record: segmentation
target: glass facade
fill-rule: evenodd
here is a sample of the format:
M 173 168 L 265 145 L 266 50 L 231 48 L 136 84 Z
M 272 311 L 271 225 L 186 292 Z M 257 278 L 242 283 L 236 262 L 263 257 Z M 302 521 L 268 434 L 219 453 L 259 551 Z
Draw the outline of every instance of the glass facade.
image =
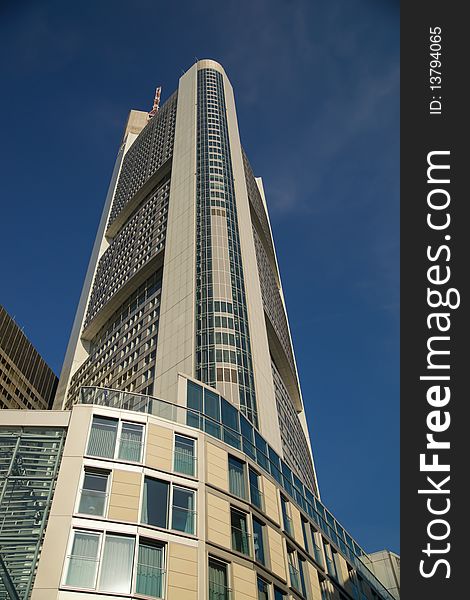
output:
M 65 433 L 63 428 L 30 427 L 12 428 L 0 427 L 0 598 L 10 598 L 10 589 L 22 600 L 26 600 L 30 595 L 36 572 L 36 567 L 42 548 L 43 535 L 47 522 L 62 455 Z
M 319 529 L 326 538 L 331 540 L 353 566 L 359 571 L 373 588 L 379 586 L 381 597 L 392 598 L 380 585 L 375 577 L 364 564 L 360 557 L 366 554 L 325 507 L 315 494 L 296 477 L 288 466 L 266 442 L 263 446 L 262 456 L 258 456 L 259 451 L 256 447 L 254 429 L 244 416 L 219 395 L 221 422 L 213 422 L 221 433 L 223 441 L 237 449 L 249 448 L 250 452 L 245 454 L 256 462 L 260 468 L 273 477 L 290 499 L 311 519 L 311 524 Z M 150 413 L 165 419 L 194 427 L 204 431 L 204 422 L 208 420 L 208 416 L 200 412 L 204 406 L 205 388 L 188 379 L 187 407 L 174 405 L 158 399 L 137 394 L 118 393 L 112 397 L 112 406 L 117 408 L 125 404 L 128 408 Z M 101 388 L 83 388 L 81 399 L 84 404 L 108 404 L 107 396 Z M 314 554 L 316 562 L 321 566 L 321 550 L 318 555 L 317 544 Z M 264 454 L 267 449 L 268 463 Z
M 224 389 L 231 390 L 233 386 L 238 392 L 238 397 L 233 400 L 240 404 L 240 409 L 249 421 L 257 425 L 257 413 L 250 339 L 236 207 L 222 74 L 213 69 L 198 70 L 197 135 L 196 255 L 196 307 L 197 321 L 196 344 L 196 378 L 210 385 L 225 384 Z

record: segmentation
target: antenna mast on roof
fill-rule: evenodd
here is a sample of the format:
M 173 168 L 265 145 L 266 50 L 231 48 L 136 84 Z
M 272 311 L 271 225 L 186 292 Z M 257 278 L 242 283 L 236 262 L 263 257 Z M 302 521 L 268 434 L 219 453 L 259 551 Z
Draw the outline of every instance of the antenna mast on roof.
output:
M 154 101 L 153 102 L 153 106 L 152 110 L 148 113 L 148 118 L 149 120 L 153 118 L 157 113 L 159 109 L 160 100 L 161 92 L 161 87 L 157 87 L 155 93 Z

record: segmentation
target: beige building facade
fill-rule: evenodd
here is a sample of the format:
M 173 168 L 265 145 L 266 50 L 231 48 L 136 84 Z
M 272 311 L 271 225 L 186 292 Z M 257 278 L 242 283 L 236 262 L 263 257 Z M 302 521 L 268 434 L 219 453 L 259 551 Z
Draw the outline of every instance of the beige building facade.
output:
M 188 600 L 207 598 L 211 600 L 256 599 L 367 600 L 392 598 L 365 565 L 366 555 L 323 505 L 304 489 L 300 490 L 281 476 L 286 463 L 276 462 L 271 446 L 256 442 L 245 426 L 241 433 L 241 412 L 230 425 L 189 408 L 195 395 L 213 402 L 214 389 L 182 375 L 178 377 L 178 402 L 170 403 L 143 395 L 85 387 L 71 411 L 30 411 L 26 424 L 21 411 L 8 411 L 0 433 L 3 438 L 62 430 L 60 456 L 54 479 L 55 492 L 49 502 L 35 575 L 28 595 L 22 595 L 24 578 L 10 570 L 20 598 L 40 600 L 99 598 L 161 598 Z M 4 556 L 4 563 L 9 571 L 9 556 Z M 23 480 L 25 493 L 29 485 Z

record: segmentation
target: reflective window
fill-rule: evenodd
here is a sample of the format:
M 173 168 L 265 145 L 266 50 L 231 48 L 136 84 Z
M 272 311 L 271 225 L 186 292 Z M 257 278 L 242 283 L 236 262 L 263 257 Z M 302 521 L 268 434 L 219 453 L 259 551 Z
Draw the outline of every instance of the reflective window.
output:
M 241 498 L 246 499 L 245 467 L 245 463 L 234 456 L 228 455 L 229 479 L 229 488 L 231 493 Z
M 98 472 L 86 470 L 85 473 L 82 486 L 78 511 L 79 513 L 100 516 L 104 516 L 106 504 L 108 487 L 109 473 Z
M 141 522 L 163 528 L 167 528 L 168 497 L 169 485 L 167 482 L 147 477 L 145 477 L 143 494 Z
M 253 540 L 255 556 L 255 560 L 256 560 L 265 566 L 264 538 L 264 524 L 256 518 L 253 518 Z
M 195 509 L 195 491 L 180 487 L 173 486 L 172 517 L 172 529 L 191 534 L 195 534 L 195 518 L 196 514 Z
M 155 598 L 162 598 L 164 589 L 164 547 L 152 541 L 141 541 L 139 545 L 136 582 L 136 593 Z
M 230 513 L 231 517 L 231 527 L 232 549 L 249 556 L 250 552 L 249 536 L 247 524 L 247 518 L 246 514 L 232 508 Z
M 175 433 L 174 463 L 174 471 L 183 474 L 191 476 L 195 476 L 195 464 L 196 460 L 195 453 L 195 440 Z

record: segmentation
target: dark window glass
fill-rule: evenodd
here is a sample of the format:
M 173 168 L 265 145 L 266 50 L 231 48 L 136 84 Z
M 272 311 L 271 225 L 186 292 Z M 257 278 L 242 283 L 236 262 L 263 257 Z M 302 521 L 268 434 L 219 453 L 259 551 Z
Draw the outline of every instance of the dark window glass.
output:
M 249 466 L 249 476 L 250 494 L 251 502 L 257 507 L 263 511 L 263 499 L 262 494 L 259 488 L 259 475 Z
M 256 455 L 255 448 L 253 442 L 253 427 L 246 418 L 242 415 L 240 415 L 240 420 L 243 445 L 243 451 L 254 460 L 256 460 Z
M 255 559 L 259 562 L 264 565 L 265 563 L 264 542 L 263 533 L 263 529 L 264 525 L 257 519 L 253 517 L 253 539 L 255 555 Z
M 237 458 L 229 455 L 228 459 L 229 471 L 229 488 L 231 493 L 242 498 L 246 499 L 245 471 L 245 463 Z
M 258 464 L 264 468 L 265 470 L 269 472 L 269 465 L 267 457 L 267 445 L 263 438 L 256 431 L 254 432 L 255 438 L 255 443 L 257 451 L 257 460 Z
M 187 414 L 187 424 L 194 427 L 200 428 L 201 425 L 200 420 L 200 414 L 203 410 L 203 391 L 202 387 L 188 380 L 187 385 L 187 405 L 188 409 Z
M 142 522 L 159 527 L 167 528 L 168 502 L 168 497 L 169 483 L 155 479 L 145 477 L 144 486 L 142 510 Z
M 235 433 L 239 431 L 238 416 L 238 411 L 233 406 L 223 399 L 221 399 L 222 417 L 222 421 L 224 425 L 224 441 L 230 445 L 238 449 L 241 447 L 240 440 L 240 436 Z
M 269 600 L 269 587 L 267 582 L 262 579 L 263 578 L 258 577 L 257 579 L 258 599 L 259 600 Z
M 211 435 L 220 439 L 221 437 L 221 430 L 220 425 L 216 424 L 221 420 L 220 415 L 220 397 L 215 393 L 205 389 L 204 392 L 204 414 L 212 419 L 205 419 L 205 431 Z M 214 423 L 214 421 L 218 422 Z

